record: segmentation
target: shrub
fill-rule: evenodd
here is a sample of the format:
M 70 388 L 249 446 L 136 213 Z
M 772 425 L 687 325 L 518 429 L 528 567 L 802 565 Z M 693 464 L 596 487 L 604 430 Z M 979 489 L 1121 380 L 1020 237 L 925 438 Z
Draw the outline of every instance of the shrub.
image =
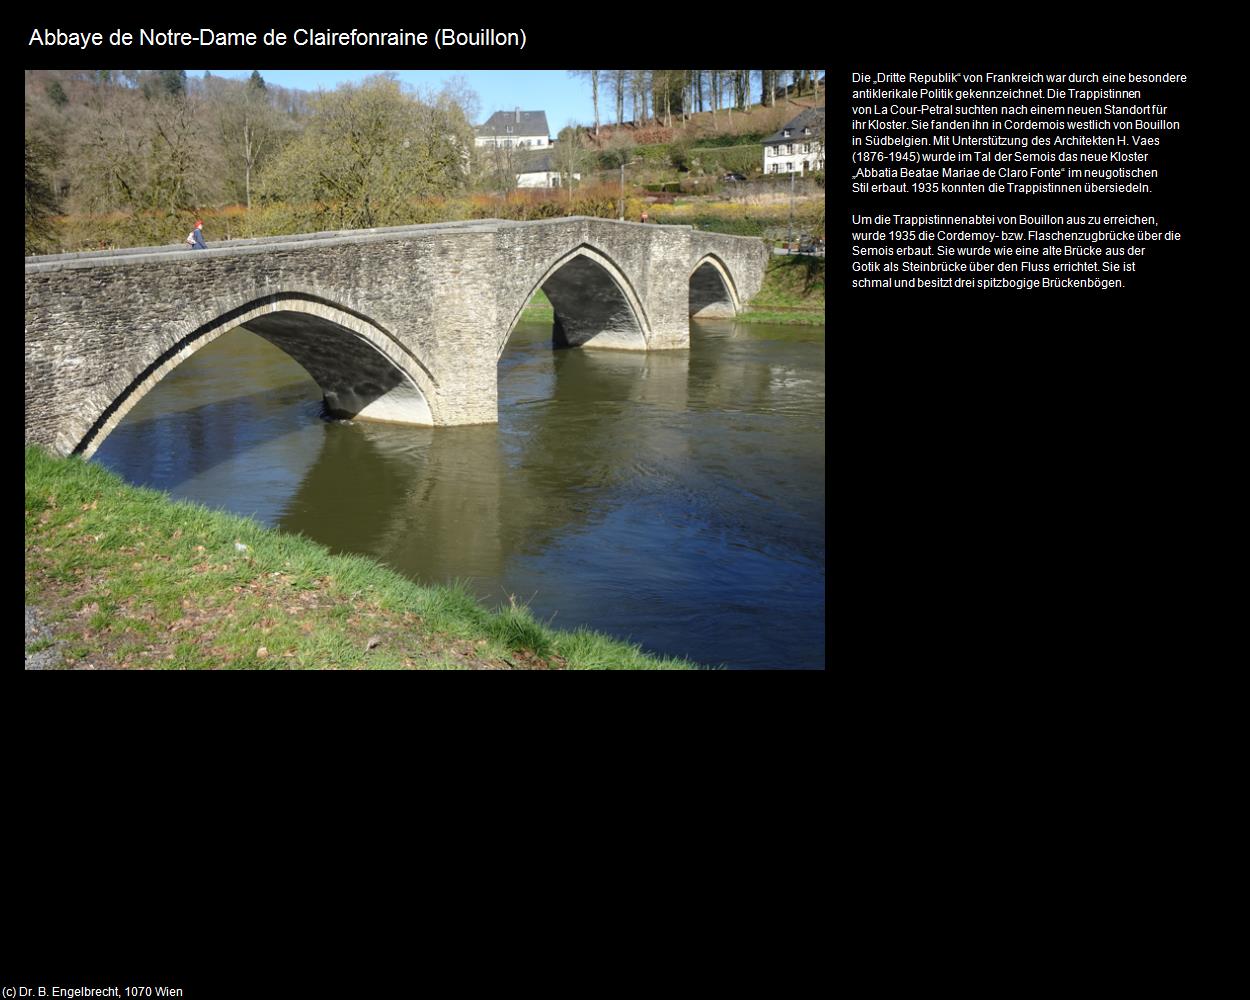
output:
M 691 149 L 690 158 L 693 171 L 708 174 L 719 174 L 734 172 L 745 174 L 758 173 L 762 170 L 763 158 L 763 145 L 741 145 L 714 149 Z
M 701 149 L 738 146 L 745 144 L 759 144 L 772 132 L 766 133 L 755 133 L 712 135 L 701 137 L 695 141 L 694 148 Z

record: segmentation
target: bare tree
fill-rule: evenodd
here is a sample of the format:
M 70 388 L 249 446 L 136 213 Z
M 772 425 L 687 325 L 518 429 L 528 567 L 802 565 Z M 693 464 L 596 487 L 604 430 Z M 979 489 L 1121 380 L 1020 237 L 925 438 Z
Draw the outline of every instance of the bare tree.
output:
M 466 77 L 459 75 L 453 75 L 445 80 L 439 90 L 431 95 L 425 94 L 421 96 L 426 102 L 447 110 L 457 110 L 466 123 L 473 122 L 480 114 L 480 97 L 469 83 Z
M 570 71 L 570 75 L 588 80 L 591 86 L 594 115 L 594 136 L 598 139 L 600 118 L 599 107 L 599 85 L 601 70 L 579 70 Z
M 44 252 L 52 247 L 53 233 L 51 219 L 57 208 L 56 197 L 48 176 L 55 163 L 55 153 L 50 143 L 27 131 L 25 139 L 24 163 L 25 167 L 25 253 L 29 255 Z
M 632 137 L 622 132 L 615 132 L 609 140 L 602 159 L 609 168 L 620 168 L 620 189 L 619 216 L 623 221 L 624 215 L 624 195 L 625 167 L 631 162 L 633 153 L 636 143 Z
M 148 177 L 148 206 L 162 209 L 168 214 L 191 210 L 202 200 L 202 193 L 193 174 L 204 150 L 199 140 L 199 128 L 190 103 L 181 92 L 173 89 L 177 76 L 162 77 L 162 85 L 169 97 L 152 101 L 149 120 L 153 129 L 150 138 L 151 159 Z
M 626 94 L 628 90 L 628 70 L 612 70 L 609 74 L 609 85 L 615 100 L 616 110 L 616 125 L 619 126 L 623 123 Z
M 491 188 L 503 197 L 518 187 L 518 152 L 509 142 L 505 145 L 503 141 L 497 140 L 493 146 L 488 147 L 487 154 L 489 165 L 489 176 Z
M 778 70 L 759 70 L 761 89 L 761 105 L 775 107 L 775 95 L 779 74 Z
M 573 197 L 573 190 L 576 185 L 577 177 L 583 169 L 586 161 L 586 153 L 583 147 L 581 129 L 570 119 L 559 133 L 556 147 L 553 156 L 561 177 L 561 182 L 568 192 L 568 202 L 571 207 Z
M 147 97 L 142 90 L 115 86 L 102 80 L 98 91 L 84 104 L 82 120 L 72 149 L 71 179 L 80 199 L 89 210 L 159 210 L 171 215 L 191 210 L 219 196 L 221 170 L 211 120 L 206 120 L 203 104 L 163 85 L 147 87 Z
M 274 108 L 262 78 L 254 72 L 252 78 L 241 86 L 231 81 L 212 81 L 223 85 L 211 98 L 217 110 L 219 131 L 227 154 L 227 161 L 234 164 L 242 172 L 244 201 L 248 209 L 252 208 L 252 180 L 262 161 L 277 149 L 281 137 L 286 130 L 286 119 Z
M 732 89 L 735 85 L 737 72 L 732 70 L 725 70 L 720 72 L 722 79 L 722 84 L 720 90 L 724 95 L 726 99 L 726 108 L 728 120 L 732 127 L 732 114 L 734 107 L 734 100 L 732 94 Z
M 144 99 L 135 91 L 116 91 L 102 82 L 84 103 L 81 125 L 71 151 L 71 177 L 77 208 L 89 211 L 107 211 L 138 206 L 142 200 L 141 165 L 144 159 L 143 111 Z
M 631 99 L 631 117 L 636 125 L 644 124 L 648 117 L 647 106 L 647 92 L 649 88 L 649 74 L 647 70 L 629 70 Z

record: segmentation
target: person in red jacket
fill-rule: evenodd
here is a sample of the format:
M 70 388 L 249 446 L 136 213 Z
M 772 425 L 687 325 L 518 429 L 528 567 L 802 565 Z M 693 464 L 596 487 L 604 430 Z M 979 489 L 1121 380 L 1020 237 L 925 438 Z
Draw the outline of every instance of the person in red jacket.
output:
M 195 249 L 206 249 L 207 247 L 202 235 L 202 228 L 203 224 L 202 220 L 196 220 L 195 228 L 188 236 L 185 242 Z

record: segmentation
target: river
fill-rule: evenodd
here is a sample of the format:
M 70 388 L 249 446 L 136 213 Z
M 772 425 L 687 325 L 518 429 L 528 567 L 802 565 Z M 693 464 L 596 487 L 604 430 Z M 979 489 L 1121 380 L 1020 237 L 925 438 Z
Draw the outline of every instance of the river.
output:
M 324 420 L 319 389 L 290 357 L 241 328 L 227 334 L 180 365 L 134 408 L 101 446 L 93 459 L 138 483 L 310 537 L 336 551 L 369 554 L 415 580 L 433 583 L 464 579 L 491 608 L 514 596 L 556 629 L 582 625 L 641 644 L 645 650 L 733 668 L 822 668 L 824 664 L 825 463 L 824 329 L 693 320 L 690 351 L 642 353 L 551 349 L 550 324 L 519 324 L 499 364 L 499 425 L 431 429 Z

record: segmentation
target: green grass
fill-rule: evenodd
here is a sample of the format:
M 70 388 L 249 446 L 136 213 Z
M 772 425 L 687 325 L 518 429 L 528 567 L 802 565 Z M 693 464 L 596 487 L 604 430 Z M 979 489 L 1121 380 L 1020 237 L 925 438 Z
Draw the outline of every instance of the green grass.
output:
M 175 668 L 507 668 L 574 669 L 580 668 L 691 669 L 695 663 L 646 655 L 638 646 L 584 630 L 560 633 L 535 620 L 528 608 L 513 599 L 497 613 L 482 606 L 463 583 L 422 587 L 365 556 L 336 556 L 312 540 L 268 529 L 253 521 L 128 485 L 105 468 L 77 459 L 56 458 L 37 447 L 27 446 L 25 458 L 26 596 L 56 628 L 64 665 Z
M 523 311 L 520 318 L 520 322 L 551 322 L 554 316 L 554 308 L 540 287 L 535 293 Z
M 786 324 L 825 324 L 825 258 L 812 255 L 797 255 L 773 255 L 770 259 L 763 284 L 759 293 L 751 299 L 747 309 L 737 317 L 739 322 L 781 323 Z

